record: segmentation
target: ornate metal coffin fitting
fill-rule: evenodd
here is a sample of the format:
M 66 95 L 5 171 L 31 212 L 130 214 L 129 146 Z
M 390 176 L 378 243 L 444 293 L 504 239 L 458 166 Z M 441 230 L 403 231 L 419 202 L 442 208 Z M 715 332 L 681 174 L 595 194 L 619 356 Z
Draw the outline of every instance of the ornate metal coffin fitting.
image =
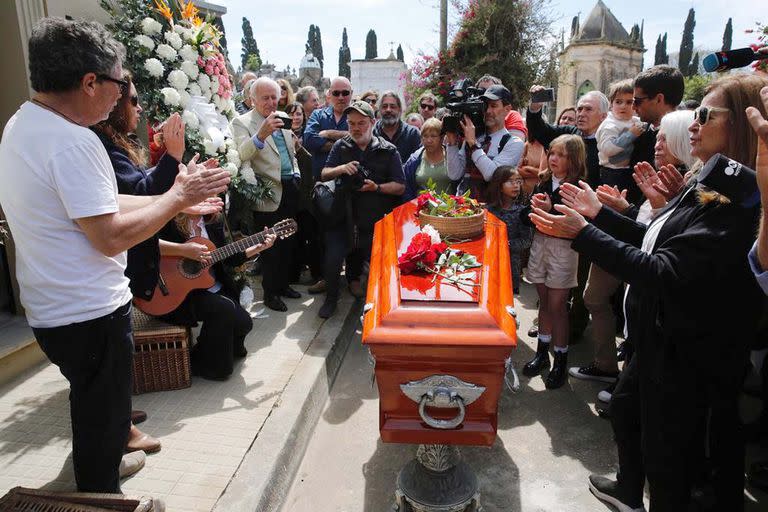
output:
M 413 381 L 400 386 L 403 393 L 410 399 L 419 404 L 419 413 L 422 419 L 428 426 L 438 429 L 452 429 L 458 427 L 463 421 L 465 414 L 465 406 L 471 404 L 480 397 L 487 388 L 466 382 L 452 375 L 433 375 L 418 381 Z M 458 408 L 459 412 L 453 419 L 447 420 L 432 418 L 426 411 L 426 406 L 441 408 Z

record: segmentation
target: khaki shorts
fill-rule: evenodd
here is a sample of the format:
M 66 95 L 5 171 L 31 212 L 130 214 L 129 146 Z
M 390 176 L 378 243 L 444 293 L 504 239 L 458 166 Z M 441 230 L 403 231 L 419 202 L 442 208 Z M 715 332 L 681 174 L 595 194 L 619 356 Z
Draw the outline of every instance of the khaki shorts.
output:
M 570 248 L 572 241 L 548 236 L 536 231 L 532 244 L 526 275 L 528 281 L 534 284 L 543 284 L 549 288 L 558 289 L 565 289 L 577 287 L 578 253 Z

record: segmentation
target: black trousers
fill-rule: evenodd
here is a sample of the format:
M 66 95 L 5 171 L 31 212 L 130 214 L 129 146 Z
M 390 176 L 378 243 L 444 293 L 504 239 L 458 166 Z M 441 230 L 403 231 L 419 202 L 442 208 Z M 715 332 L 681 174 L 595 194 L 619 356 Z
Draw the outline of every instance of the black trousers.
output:
M 312 213 L 305 209 L 298 212 L 296 218 L 298 225 L 297 240 L 296 257 L 294 261 L 294 269 L 291 276 L 292 280 L 297 281 L 300 277 L 304 265 L 308 266 L 312 278 L 316 281 L 323 278 L 324 244 L 324 235 L 318 222 Z
M 574 336 L 581 337 L 589 322 L 589 312 L 585 306 L 583 297 L 589 274 L 590 263 L 589 259 L 579 256 L 577 275 L 577 287 L 571 290 L 571 307 L 569 311 L 569 324 L 572 335 L 570 341 L 575 342 Z
M 294 267 L 294 261 L 296 250 L 296 236 L 294 235 L 283 239 L 278 238 L 273 247 L 261 253 L 260 258 L 262 266 L 262 285 L 265 295 L 278 295 L 289 286 L 290 281 Z M 291 218 L 295 219 L 299 200 L 299 192 L 294 178 L 281 180 L 282 190 L 281 200 L 277 210 L 273 212 L 254 212 L 255 227 L 259 230 L 271 226 L 283 219 Z
M 131 306 L 129 302 L 112 313 L 96 319 L 53 328 L 32 328 L 41 348 L 52 363 L 56 364 L 70 384 L 70 405 L 73 439 L 73 463 L 78 492 L 121 493 L 119 481 L 119 466 L 127 440 L 130 427 L 133 343 L 131 325 Z
M 624 494 L 631 498 L 633 503 L 638 503 L 642 501 L 645 482 L 645 472 L 643 464 L 642 451 L 641 411 L 639 391 L 639 384 L 636 360 L 632 358 L 620 374 L 619 379 L 612 395 L 609 408 L 614 437 L 617 447 L 619 463 L 619 470 L 617 474 L 617 479 Z
M 227 377 L 233 373 L 234 354 L 244 350 L 244 339 L 253 327 L 252 319 L 239 303 L 221 292 L 213 293 L 206 290 L 193 290 L 177 310 L 184 318 L 175 318 L 174 312 L 163 316 L 163 320 L 184 325 L 189 325 L 189 315 L 197 322 L 202 322 L 202 327 L 195 346 L 191 352 L 191 363 L 197 373 L 203 376 L 217 378 Z
M 326 293 L 329 298 L 338 299 L 340 291 L 340 275 L 342 264 L 346 261 L 345 273 L 348 282 L 359 280 L 362 274 L 364 263 L 370 259 L 373 235 L 372 231 L 359 230 L 358 247 L 351 247 L 348 231 L 345 227 L 325 231 L 326 246 L 324 272 L 326 283 Z

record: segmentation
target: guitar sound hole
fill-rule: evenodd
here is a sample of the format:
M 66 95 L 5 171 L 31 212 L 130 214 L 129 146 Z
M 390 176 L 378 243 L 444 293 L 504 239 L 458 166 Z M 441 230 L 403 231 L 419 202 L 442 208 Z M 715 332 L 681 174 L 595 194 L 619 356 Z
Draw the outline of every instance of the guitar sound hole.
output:
M 180 270 L 185 276 L 192 277 L 196 276 L 200 274 L 202 270 L 202 265 L 197 261 L 185 258 L 181 260 L 180 266 Z

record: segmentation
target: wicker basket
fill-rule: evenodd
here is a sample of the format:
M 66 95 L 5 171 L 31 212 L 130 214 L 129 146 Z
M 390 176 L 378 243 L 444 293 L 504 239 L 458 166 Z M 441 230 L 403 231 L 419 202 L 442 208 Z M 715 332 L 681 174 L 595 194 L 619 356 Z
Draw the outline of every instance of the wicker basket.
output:
M 133 373 L 133 394 L 139 394 L 148 392 L 173 390 L 190 387 L 191 383 L 189 349 L 190 329 L 167 324 L 147 315 L 136 308 L 133 308 L 133 326 L 134 348 Z
M 419 222 L 422 227 L 428 224 L 434 227 L 440 234 L 442 238 L 449 238 L 462 240 L 474 238 L 480 236 L 484 233 L 485 216 L 485 211 L 480 212 L 482 213 L 466 217 L 448 217 L 434 216 L 421 212 L 418 214 Z
M 153 512 L 155 509 L 152 497 L 131 497 L 113 494 L 55 492 L 15 487 L 0 499 L 0 510 L 6 512 Z

